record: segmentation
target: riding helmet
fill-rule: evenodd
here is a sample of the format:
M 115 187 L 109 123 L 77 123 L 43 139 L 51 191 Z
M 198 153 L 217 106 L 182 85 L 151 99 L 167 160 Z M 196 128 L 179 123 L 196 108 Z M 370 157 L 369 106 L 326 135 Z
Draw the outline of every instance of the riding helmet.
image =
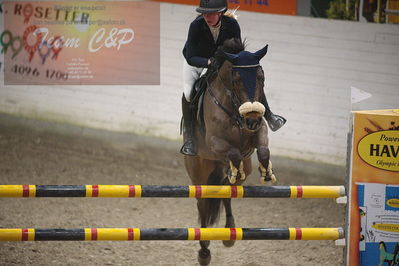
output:
M 200 3 L 198 8 L 196 8 L 196 11 L 199 13 L 204 14 L 218 12 L 224 12 L 226 11 L 228 6 L 227 4 L 227 0 L 200 0 Z

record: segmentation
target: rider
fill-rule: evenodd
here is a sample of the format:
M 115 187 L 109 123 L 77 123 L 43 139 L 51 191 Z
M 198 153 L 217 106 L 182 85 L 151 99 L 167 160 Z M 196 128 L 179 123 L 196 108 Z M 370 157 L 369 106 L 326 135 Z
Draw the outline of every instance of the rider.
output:
M 185 142 L 180 151 L 184 155 L 196 155 L 197 152 L 194 140 L 194 125 L 196 118 L 196 113 L 195 106 L 191 106 L 190 101 L 194 83 L 200 76 L 204 68 L 208 68 L 212 67 L 213 57 L 218 47 L 222 45 L 226 39 L 237 38 L 241 40 L 241 32 L 240 27 L 233 13 L 226 13 L 227 9 L 227 0 L 200 0 L 199 7 L 195 10 L 202 15 L 197 17 L 191 22 L 186 43 L 183 50 L 183 54 L 185 58 L 183 68 L 183 88 L 182 106 L 184 133 L 184 138 Z M 272 113 L 267 103 L 266 97 L 263 94 L 261 103 L 266 107 L 265 117 L 271 129 L 275 131 L 282 127 L 286 121 L 285 119 Z

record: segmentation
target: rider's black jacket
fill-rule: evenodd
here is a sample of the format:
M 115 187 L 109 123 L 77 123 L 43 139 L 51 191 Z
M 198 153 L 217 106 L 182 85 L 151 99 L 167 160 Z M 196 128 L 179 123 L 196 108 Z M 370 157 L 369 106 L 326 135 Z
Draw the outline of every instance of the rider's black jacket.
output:
M 216 50 L 219 46 L 223 45 L 224 41 L 231 38 L 239 38 L 241 41 L 241 32 L 240 27 L 236 19 L 226 16 L 221 16 L 221 26 L 217 41 L 215 42 L 212 35 L 208 25 L 205 20 L 202 16 L 198 16 L 190 25 L 188 37 L 183 50 L 183 54 L 188 64 L 192 66 L 199 67 L 208 67 L 208 59 L 213 56 Z

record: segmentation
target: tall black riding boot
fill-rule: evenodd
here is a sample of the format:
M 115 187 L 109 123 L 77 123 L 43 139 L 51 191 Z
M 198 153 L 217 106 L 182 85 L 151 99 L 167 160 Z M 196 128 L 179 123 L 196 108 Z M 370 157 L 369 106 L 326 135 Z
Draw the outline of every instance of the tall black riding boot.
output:
M 194 139 L 194 122 L 195 116 L 194 111 L 191 107 L 189 102 L 187 102 L 187 101 L 184 95 L 183 95 L 182 99 L 182 103 L 183 123 L 184 127 L 183 131 L 184 141 L 185 141 L 181 149 L 180 148 L 180 153 L 187 155 L 193 156 L 197 155 L 196 145 Z
M 265 95 L 263 91 L 262 96 L 261 102 L 265 107 L 265 112 L 264 116 L 269 126 L 272 131 L 276 131 L 282 127 L 286 122 L 286 119 L 283 117 L 272 113 L 269 106 Z

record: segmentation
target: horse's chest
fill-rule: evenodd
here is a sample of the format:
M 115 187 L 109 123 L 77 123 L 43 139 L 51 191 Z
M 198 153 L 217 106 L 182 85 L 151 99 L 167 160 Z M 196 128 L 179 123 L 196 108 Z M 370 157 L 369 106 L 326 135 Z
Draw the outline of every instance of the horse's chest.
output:
M 211 119 L 212 122 L 218 130 L 220 130 L 234 132 L 234 126 L 231 122 L 230 119 L 224 119 L 217 116 L 212 116 Z
M 254 140 L 255 134 L 250 132 L 247 132 L 241 129 L 236 125 L 229 121 L 226 121 L 220 120 L 216 118 L 214 122 L 216 126 L 214 131 L 212 135 L 216 135 L 224 139 L 230 143 L 232 145 L 240 149 L 246 149 L 252 147 L 254 144 Z

